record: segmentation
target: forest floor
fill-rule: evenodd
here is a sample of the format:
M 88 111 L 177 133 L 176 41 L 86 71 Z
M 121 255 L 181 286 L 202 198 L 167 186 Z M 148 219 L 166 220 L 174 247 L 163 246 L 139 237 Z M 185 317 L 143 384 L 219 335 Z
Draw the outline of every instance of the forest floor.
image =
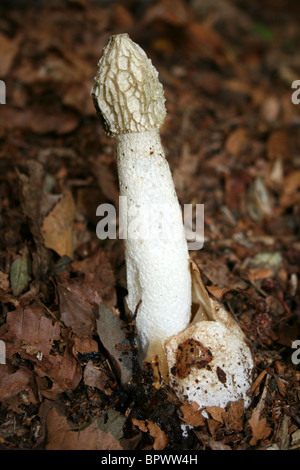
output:
M 298 2 L 278 0 L 257 1 L 183 0 L 99 2 L 84 0 L 26 2 L 21 0 L 0 2 L 0 78 L 6 84 L 6 102 L 0 109 L 0 344 L 5 347 L 6 363 L 0 365 L 0 449 L 221 450 L 300 449 L 300 393 L 299 344 L 300 297 L 299 292 L 300 254 L 300 104 L 292 102 L 292 83 L 300 77 L 300 6 Z M 126 289 L 123 240 L 98 240 L 96 208 L 103 203 L 118 205 L 119 193 L 113 140 L 106 137 L 89 95 L 99 59 L 110 35 L 125 32 L 146 51 L 159 73 L 165 92 L 168 115 L 160 132 L 181 204 L 205 204 L 205 242 L 202 249 L 189 254 L 200 270 L 208 291 L 230 311 L 245 333 L 256 363 L 251 404 L 246 410 L 242 401 L 228 404 L 227 408 L 210 407 L 205 416 L 188 404 L 181 402 L 167 386 L 153 387 L 151 369 L 137 365 L 133 323 L 124 312 Z

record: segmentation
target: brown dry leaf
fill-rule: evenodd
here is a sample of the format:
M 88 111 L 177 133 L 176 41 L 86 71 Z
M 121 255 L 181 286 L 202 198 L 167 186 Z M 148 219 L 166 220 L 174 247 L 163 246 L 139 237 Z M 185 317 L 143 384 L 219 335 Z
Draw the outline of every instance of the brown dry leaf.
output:
M 7 313 L 6 325 L 8 330 L 5 336 L 2 336 L 7 343 L 7 354 L 10 356 L 16 352 L 23 353 L 34 356 L 41 352 L 44 357 L 49 355 L 54 342 L 60 336 L 60 327 L 58 322 L 54 323 L 44 315 L 42 309 L 34 305 L 23 308 L 19 307 L 13 311 Z
M 84 372 L 84 383 L 88 386 L 97 388 L 103 391 L 105 391 L 106 383 L 108 379 L 108 378 L 107 374 L 93 365 L 92 361 L 90 361 L 86 364 Z
M 232 450 L 232 448 L 228 445 L 220 441 L 216 441 L 213 437 L 210 437 L 208 433 L 200 431 L 194 431 L 195 434 L 197 438 L 203 445 L 203 446 L 208 447 L 213 450 Z
M 0 76 L 3 80 L 6 76 L 10 70 L 15 57 L 18 52 L 19 48 L 19 39 L 15 40 L 9 40 L 5 35 L 0 34 Z
M 248 421 L 252 430 L 252 437 L 250 441 L 250 445 L 256 445 L 259 440 L 264 439 L 265 439 L 271 434 L 272 430 L 267 424 L 266 418 L 264 418 L 260 419 L 260 411 L 259 409 L 255 409 L 252 414 L 251 418 Z
M 97 343 L 91 336 L 87 337 L 82 337 L 82 338 L 75 336 L 74 339 L 74 345 L 75 351 L 80 353 L 83 354 L 94 352 L 98 352 L 98 345 Z
M 144 17 L 143 23 L 148 24 L 154 21 L 159 20 L 171 25 L 178 26 L 186 24 L 190 17 L 189 11 L 184 2 L 180 0 L 161 0 L 160 2 L 151 5 L 148 9 Z
M 268 278 L 273 277 L 274 272 L 270 269 L 266 269 L 254 268 L 248 270 L 248 275 L 251 281 L 254 282 L 255 280 L 264 279 Z
M 73 279 L 61 280 L 56 276 L 57 284 L 57 290 L 59 298 L 61 318 L 65 325 L 72 328 L 73 332 L 79 337 L 88 337 L 90 336 L 95 325 L 96 317 L 96 310 L 85 289 L 81 284 L 81 280 Z M 99 302 L 102 300 L 99 297 Z
M 216 434 L 217 429 L 218 429 L 223 425 L 220 422 L 213 419 L 208 419 L 207 424 L 208 424 L 208 428 L 210 432 L 210 434 L 214 437 Z
M 88 187 L 86 188 L 78 188 L 76 195 L 76 200 L 77 210 L 81 212 L 87 222 L 91 222 L 95 227 L 99 221 L 99 217 L 96 214 L 97 209 L 104 199 L 103 192 L 98 188 Z
M 207 286 L 207 289 L 216 299 L 221 300 L 225 294 L 231 290 L 230 288 L 222 288 L 215 286 Z
M 92 170 L 96 178 L 97 178 L 98 184 L 105 197 L 110 201 L 114 202 L 116 208 L 118 207 L 119 201 L 119 190 L 117 173 L 115 160 L 109 155 L 104 154 L 100 154 L 97 158 L 93 163 Z
M 198 157 L 190 152 L 190 147 L 188 143 L 183 145 L 182 152 L 178 166 L 175 169 L 173 173 L 173 178 L 176 189 L 179 194 L 183 194 L 183 191 L 187 191 L 188 188 L 190 188 L 192 179 L 196 173 L 197 167 L 199 163 Z
M 225 176 L 225 202 L 229 209 L 234 210 L 238 209 L 240 207 L 241 203 L 247 192 L 247 186 L 251 179 L 248 173 L 247 173 L 242 170 L 237 170 L 232 173 L 223 175 Z
M 10 285 L 9 280 L 9 275 L 5 273 L 0 270 L 0 289 L 4 291 L 8 290 Z
M 231 402 L 226 413 L 225 418 L 226 425 L 229 430 L 235 432 L 239 432 L 243 430 L 244 405 L 244 400 L 240 400 L 235 402 Z
M 213 419 L 221 423 L 224 423 L 225 413 L 225 409 L 217 406 L 213 406 L 209 407 L 206 407 L 206 410 L 210 415 Z
M 284 160 L 288 158 L 290 154 L 289 143 L 289 137 L 287 132 L 283 129 L 272 131 L 269 137 L 267 143 L 267 154 L 270 160 L 275 160 L 278 158 Z
M 61 414 L 54 408 L 52 408 L 47 415 L 47 439 L 46 450 L 122 450 L 122 447 L 119 442 L 111 433 L 107 433 L 99 429 L 96 421 L 86 428 L 80 431 L 72 429 L 65 416 Z
M 282 192 L 280 196 L 280 202 L 279 200 L 280 207 L 284 209 L 289 207 L 299 202 L 300 200 L 299 190 L 300 186 L 300 170 L 295 170 L 290 173 L 284 178 L 282 186 Z
M 122 328 L 121 322 L 119 317 L 119 313 L 116 309 L 107 307 L 102 303 L 99 308 L 99 318 L 97 321 L 97 331 L 100 339 L 104 347 L 111 356 L 120 376 L 121 381 L 125 386 L 131 379 L 133 366 L 131 345 Z
M 198 57 L 210 59 L 221 65 L 224 61 L 225 57 L 223 51 L 223 41 L 217 32 L 195 21 L 190 21 L 187 26 L 186 31 L 186 48 L 189 48 L 197 53 Z
M 75 389 L 79 383 L 82 377 L 82 369 L 79 363 L 73 353 L 73 343 L 70 337 L 66 337 L 65 340 L 66 345 L 63 354 L 51 355 L 44 357 L 42 361 L 36 362 L 34 370 L 41 377 L 46 377 L 50 378 L 53 384 L 51 389 L 41 392 L 46 397 L 52 399 L 62 392 L 70 391 Z
M 133 417 L 132 422 L 135 426 L 136 426 L 143 432 L 148 432 L 149 430 L 150 435 L 154 438 L 153 449 L 156 450 L 164 450 L 168 443 L 168 438 L 165 432 L 156 424 L 148 420 L 138 420 L 134 418 Z
M 118 30 L 128 30 L 133 27 L 135 26 L 135 21 L 131 12 L 124 6 L 120 3 L 115 3 L 111 6 L 113 6 L 113 18 L 112 16 L 113 27 L 117 29 Z
M 33 272 L 36 282 L 41 276 L 41 272 L 43 274 L 47 273 L 49 266 L 49 252 L 45 247 L 43 237 L 41 233 L 41 225 L 44 217 L 51 208 L 57 197 L 50 194 L 45 191 L 45 173 L 42 164 L 33 160 L 28 160 L 27 165 L 29 175 L 24 174 L 17 171 L 18 178 L 21 185 L 21 198 L 22 210 L 29 221 L 31 233 L 35 242 L 37 263 L 33 263 Z M 33 253 L 33 258 L 35 258 L 35 253 Z
M 235 93 L 251 97 L 253 96 L 253 86 L 247 82 L 240 79 L 234 78 L 231 79 L 223 80 L 223 89 Z
M 183 414 L 181 418 L 182 421 L 189 425 L 196 427 L 200 426 L 204 426 L 207 420 L 206 419 L 199 410 L 199 406 L 195 403 L 189 404 L 190 403 L 185 403 L 184 405 L 180 407 L 180 409 Z
M 276 376 L 275 377 L 277 384 L 279 392 L 282 396 L 286 396 L 287 386 L 286 384 L 280 377 Z
M 46 113 L 38 106 L 32 105 L 29 109 L 15 110 L 16 109 L 5 107 L 1 117 L 1 123 L 7 131 L 14 129 L 19 129 L 33 132 L 37 134 L 45 134 L 54 133 L 61 135 L 69 133 L 75 130 L 79 122 L 78 114 L 72 111 L 62 111 L 56 113 L 50 109 Z
M 81 261 L 72 262 L 70 275 L 66 272 L 56 274 L 57 291 L 60 303 L 61 318 L 66 326 L 70 326 L 75 334 L 80 338 L 89 337 L 96 324 L 96 318 L 99 306 L 104 300 L 107 305 L 115 306 L 116 300 L 115 283 L 114 274 L 110 264 L 103 250 L 99 250 L 91 256 Z
M 255 380 L 252 385 L 251 389 L 251 393 L 256 393 L 256 388 L 257 390 L 259 386 L 263 379 L 266 375 L 268 370 L 264 369 Z M 257 392 L 258 394 L 258 389 Z
M 268 218 L 272 216 L 272 210 L 273 212 L 272 203 L 272 198 L 270 197 L 270 193 L 267 187 L 264 179 L 260 177 L 256 177 L 251 183 L 248 188 L 246 199 L 246 205 L 247 211 L 249 215 L 256 223 L 260 224 L 263 222 L 264 218 Z
M 147 423 L 150 435 L 154 438 L 153 449 L 156 450 L 164 450 L 168 443 L 168 438 L 165 432 L 156 424 L 148 420 L 147 419 Z
M 46 247 L 55 251 L 60 256 L 66 255 L 73 259 L 74 249 L 74 229 L 73 225 L 75 213 L 75 203 L 71 191 L 67 190 L 51 211 L 48 216 L 45 217 L 41 230 L 44 238 L 44 242 Z
M 238 128 L 236 129 L 230 133 L 226 140 L 225 144 L 225 148 L 229 154 L 230 154 L 236 157 L 240 155 L 245 148 L 245 147 L 247 143 L 247 130 L 244 128 Z
M 29 390 L 33 389 L 34 380 L 33 373 L 28 368 L 22 367 L 14 373 L 8 365 L 2 364 L 0 368 L 0 401 L 3 402 L 9 400 L 17 395 L 22 392 L 27 393 L 27 397 L 29 397 Z M 34 401 L 31 400 L 32 403 L 36 403 L 35 398 Z M 31 391 L 31 398 L 34 396 Z
M 68 87 L 67 92 L 63 96 L 63 104 L 72 108 L 76 110 L 83 115 L 91 116 L 95 116 L 95 108 L 91 99 L 90 98 L 90 91 L 92 87 L 92 81 L 86 81 L 82 83 L 75 83 Z
M 83 276 L 82 287 L 86 292 L 91 302 L 98 306 L 103 299 L 108 307 L 116 305 L 115 279 L 112 267 L 105 253 L 99 249 L 91 256 L 79 261 L 74 261 L 72 264 L 72 272 L 78 275 Z
M 228 268 L 224 263 L 217 260 L 212 261 L 208 261 L 204 264 L 200 264 L 199 266 L 201 270 L 210 281 L 215 285 L 222 287 L 229 286 L 229 278 L 230 272 Z
M 143 432 L 148 432 L 147 423 L 147 421 L 145 420 L 139 420 L 135 418 L 132 418 L 132 422 L 134 426 L 136 426 Z
M 73 341 L 68 335 L 68 331 L 61 329 L 58 322 L 53 322 L 45 316 L 40 308 L 33 304 L 24 308 L 19 307 L 15 310 L 8 313 L 6 324 L 2 325 L 1 337 L 6 343 L 7 358 L 9 359 L 17 352 L 23 359 L 27 359 L 33 362 L 34 366 L 34 371 L 41 377 L 49 377 L 53 383 L 49 396 L 76 388 L 81 378 L 82 371 L 80 365 L 73 354 Z M 64 344 L 64 351 L 62 355 L 52 352 L 54 341 L 58 340 L 61 336 Z M 45 397 L 48 392 L 44 393 Z

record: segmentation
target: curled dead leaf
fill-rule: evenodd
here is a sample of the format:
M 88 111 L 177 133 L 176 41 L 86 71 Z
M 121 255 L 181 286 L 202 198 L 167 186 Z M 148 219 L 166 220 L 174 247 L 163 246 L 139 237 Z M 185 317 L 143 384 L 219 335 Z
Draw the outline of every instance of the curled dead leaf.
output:
M 47 439 L 46 450 L 122 450 L 122 446 L 116 438 L 111 433 L 100 430 L 96 421 L 84 429 L 79 431 L 73 428 L 64 415 L 60 413 L 54 407 L 48 412 L 47 419 Z
M 252 431 L 252 437 L 250 441 L 250 445 L 254 446 L 258 443 L 257 442 L 263 439 L 266 439 L 271 434 L 272 430 L 267 424 L 266 418 L 260 418 L 260 413 L 261 413 L 260 409 L 255 409 L 252 414 L 251 418 L 248 421 Z
M 166 447 L 168 443 L 168 438 L 166 434 L 158 425 L 154 423 L 149 420 L 138 420 L 134 418 L 133 417 L 132 422 L 135 426 L 136 426 L 143 432 L 149 432 L 150 435 L 154 438 L 153 447 L 154 450 L 164 450 Z
M 73 259 L 74 249 L 74 229 L 73 225 L 75 213 L 75 203 L 71 191 L 67 190 L 48 215 L 44 219 L 41 229 L 46 247 L 55 251 L 60 256 L 66 255 Z

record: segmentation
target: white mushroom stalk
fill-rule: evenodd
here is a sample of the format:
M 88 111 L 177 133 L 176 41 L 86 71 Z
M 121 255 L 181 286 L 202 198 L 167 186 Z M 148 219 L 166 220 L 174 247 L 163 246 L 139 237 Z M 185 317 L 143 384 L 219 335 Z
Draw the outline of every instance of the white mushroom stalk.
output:
M 116 145 L 120 195 L 127 197 L 127 224 L 128 232 L 125 238 L 125 254 L 127 273 L 127 305 L 132 314 L 136 313 L 136 325 L 140 358 L 149 362 L 159 361 L 161 373 L 166 370 L 165 363 L 164 342 L 168 337 L 185 329 L 189 323 L 191 315 L 191 278 L 189 268 L 189 257 L 182 216 L 169 166 L 166 160 L 159 133 L 159 129 L 163 123 L 166 114 L 163 89 L 158 80 L 158 73 L 142 49 L 130 39 L 127 33 L 111 37 L 99 62 L 98 71 L 92 91 L 93 101 L 103 117 L 107 133 L 116 138 Z
M 96 107 L 103 119 L 107 134 L 115 138 L 120 191 L 120 195 L 126 198 L 127 212 L 125 243 L 125 256 L 127 272 L 127 305 L 132 314 L 136 316 L 137 342 L 141 361 L 158 363 L 161 375 L 181 399 L 197 403 L 200 409 L 206 406 L 218 406 L 225 407 L 228 402 L 242 398 L 249 405 L 249 390 L 251 386 L 253 366 L 252 356 L 241 330 L 229 313 L 209 296 L 202 282 L 200 274 L 195 265 L 190 263 L 182 216 L 169 166 L 162 147 L 159 132 L 166 115 L 165 102 L 162 85 L 158 82 L 158 73 L 142 49 L 125 34 L 111 36 L 98 65 L 98 71 L 91 93 Z M 194 304 L 198 304 L 197 314 L 191 319 L 192 293 Z

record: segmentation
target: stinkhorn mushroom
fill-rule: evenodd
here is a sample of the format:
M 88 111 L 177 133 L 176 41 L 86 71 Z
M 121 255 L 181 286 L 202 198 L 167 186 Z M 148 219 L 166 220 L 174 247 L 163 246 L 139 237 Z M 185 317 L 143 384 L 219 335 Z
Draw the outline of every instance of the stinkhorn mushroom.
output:
M 128 232 L 125 238 L 125 253 L 127 276 L 127 304 L 130 311 L 136 314 L 137 341 L 140 359 L 150 362 L 160 360 L 162 372 L 167 369 L 164 358 L 164 342 L 168 337 L 181 331 L 189 324 L 191 313 L 191 278 L 189 270 L 189 256 L 182 219 L 182 215 L 170 170 L 160 139 L 159 130 L 163 123 L 166 115 L 165 102 L 162 85 L 158 82 L 158 73 L 142 49 L 130 39 L 127 34 L 111 36 L 100 60 L 92 94 L 96 109 L 100 110 L 108 135 L 115 137 L 120 195 L 127 198 Z
M 247 399 L 253 365 L 251 354 L 241 330 L 230 315 L 210 298 L 201 280 L 199 271 L 190 262 L 181 211 L 169 166 L 166 160 L 159 133 L 166 115 L 165 102 L 162 85 L 158 82 L 158 73 L 142 49 L 125 34 L 111 36 L 98 65 L 98 70 L 91 93 L 96 109 L 102 116 L 107 134 L 115 138 L 120 192 L 127 202 L 127 234 L 125 238 L 125 256 L 127 272 L 127 306 L 136 317 L 137 343 L 141 361 L 158 363 L 160 372 L 165 382 L 170 384 L 180 398 L 198 403 L 199 407 L 210 405 L 226 406 L 228 400 Z M 199 303 L 198 313 L 192 320 L 192 290 L 194 294 L 193 302 Z

